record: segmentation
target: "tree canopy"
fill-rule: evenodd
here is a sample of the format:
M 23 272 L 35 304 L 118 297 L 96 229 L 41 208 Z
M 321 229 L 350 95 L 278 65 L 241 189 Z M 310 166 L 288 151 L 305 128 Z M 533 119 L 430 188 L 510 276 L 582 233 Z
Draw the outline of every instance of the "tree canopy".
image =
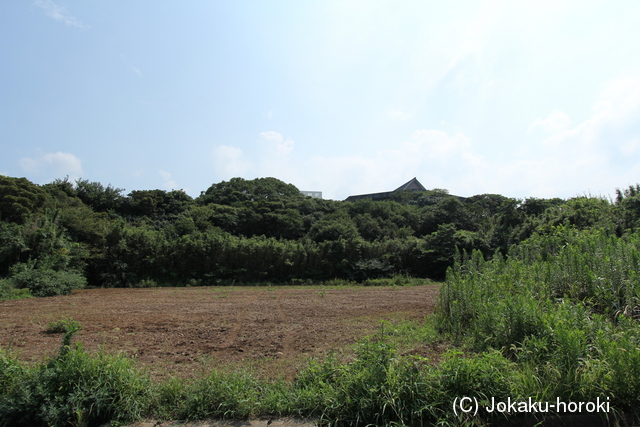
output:
M 619 192 L 615 202 L 596 197 L 578 197 L 566 200 L 532 198 L 521 200 L 494 194 L 485 194 L 464 198 L 449 195 L 446 190 L 436 189 L 420 192 L 404 192 L 387 201 L 360 200 L 355 202 L 315 199 L 303 196 L 295 186 L 274 178 L 234 179 L 213 184 L 196 199 L 179 190 L 135 190 L 127 193 L 122 189 L 82 179 L 72 182 L 65 178 L 39 187 L 26 179 L 0 176 L 0 282 L 4 287 L 23 286 L 31 276 L 36 283 L 57 283 L 56 289 L 68 290 L 85 282 L 90 286 L 139 286 L 152 284 L 191 285 L 221 284 L 231 281 L 273 281 L 348 279 L 362 280 L 399 274 L 441 280 L 461 251 L 480 250 L 487 259 L 534 234 L 543 234 L 560 224 L 578 229 L 597 228 L 621 236 L 636 229 L 640 220 L 640 186 Z

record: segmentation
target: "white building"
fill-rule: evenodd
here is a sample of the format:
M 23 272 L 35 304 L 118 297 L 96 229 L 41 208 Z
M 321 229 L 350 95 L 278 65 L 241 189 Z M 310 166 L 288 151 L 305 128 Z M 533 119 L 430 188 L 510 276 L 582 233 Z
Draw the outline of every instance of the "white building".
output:
M 317 198 L 322 199 L 322 192 L 320 191 L 300 191 L 302 195 L 309 197 Z

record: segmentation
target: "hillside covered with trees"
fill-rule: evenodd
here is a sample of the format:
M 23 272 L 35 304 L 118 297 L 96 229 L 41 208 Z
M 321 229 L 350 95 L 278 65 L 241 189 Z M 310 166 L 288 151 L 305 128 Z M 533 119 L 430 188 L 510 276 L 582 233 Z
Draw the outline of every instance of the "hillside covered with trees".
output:
M 441 281 L 459 252 L 478 249 L 488 260 L 498 253 L 506 254 L 510 247 L 537 233 L 543 235 L 561 224 L 581 229 L 598 228 L 613 236 L 621 237 L 638 228 L 640 217 L 640 186 L 618 191 L 616 200 L 585 196 L 568 199 L 516 199 L 494 194 L 484 194 L 466 198 L 452 196 L 445 190 L 394 193 L 394 200 L 378 202 L 367 200 L 352 202 L 316 199 L 303 196 L 296 187 L 274 178 L 245 179 L 237 178 L 214 184 L 194 199 L 182 191 L 147 190 L 126 192 L 122 189 L 81 179 L 74 182 L 64 179 L 38 186 L 25 178 L 0 176 L 0 299 L 29 294 L 37 296 L 63 294 L 80 287 L 196 286 L 251 282 L 296 283 L 337 279 L 363 281 L 402 275 Z

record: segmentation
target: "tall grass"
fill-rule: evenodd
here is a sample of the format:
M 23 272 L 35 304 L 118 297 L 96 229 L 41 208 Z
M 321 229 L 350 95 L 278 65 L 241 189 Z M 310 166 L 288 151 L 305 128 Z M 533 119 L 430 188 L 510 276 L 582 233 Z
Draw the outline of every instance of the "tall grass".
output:
M 640 240 L 637 234 L 621 239 L 598 230 L 578 231 L 561 225 L 550 235 L 536 235 L 511 250 L 508 257 L 497 256 L 488 262 L 478 252 L 460 261 L 449 273 L 446 283 L 441 289 L 438 313 L 438 325 L 441 331 L 476 351 L 498 350 L 506 357 L 517 363 L 521 372 L 525 373 L 523 393 L 543 400 L 559 398 L 586 401 L 600 397 L 611 397 L 614 407 L 627 412 L 640 410 L 637 391 L 640 383 L 640 326 L 640 281 L 638 275 L 640 264 Z
M 148 377 L 135 368 L 131 359 L 121 355 L 107 355 L 101 352 L 95 355 L 88 354 L 80 344 L 70 345 L 71 337 L 75 331 L 66 333 L 59 353 L 49 361 L 33 368 L 25 368 L 5 352 L 0 354 L 0 426 L 72 426 L 79 427 L 99 425 L 108 421 L 123 422 L 138 419 L 148 406 L 149 390 L 149 382 Z

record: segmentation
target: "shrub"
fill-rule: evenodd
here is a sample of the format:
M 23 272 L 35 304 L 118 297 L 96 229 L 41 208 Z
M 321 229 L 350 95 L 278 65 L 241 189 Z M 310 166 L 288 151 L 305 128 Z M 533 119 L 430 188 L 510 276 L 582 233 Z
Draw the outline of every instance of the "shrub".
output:
M 85 277 L 80 273 L 76 271 L 56 271 L 48 269 L 28 269 L 15 274 L 9 279 L 15 288 L 22 289 L 29 289 L 32 295 L 41 297 L 70 294 L 73 290 L 84 288 L 87 282 Z
M 63 345 L 58 355 L 40 366 L 28 371 L 23 371 L 13 362 L 0 353 L 0 380 L 3 386 L 0 393 L 0 426 L 79 426 L 100 425 L 109 421 L 126 422 L 138 419 L 147 408 L 149 400 L 149 378 L 134 367 L 132 360 L 122 355 L 107 355 L 101 352 L 93 356 L 89 354 L 78 344 L 72 348 L 69 344 L 73 332 L 68 332 L 65 336 Z M 11 387 L 5 388 L 5 383 Z
M 10 299 L 10 295 L 11 296 L 13 292 L 13 288 L 8 280 L 4 279 L 0 279 L 0 300 Z
M 293 385 L 294 405 L 302 416 L 320 417 L 323 422 L 335 425 L 399 425 L 416 423 L 422 419 L 427 407 L 427 400 L 429 396 L 428 386 L 425 380 L 425 374 L 412 359 L 397 356 L 394 347 L 382 340 L 376 339 L 364 341 L 360 346 L 357 358 L 348 364 L 341 364 L 332 357 L 321 363 L 314 362 L 300 374 Z
M 7 300 L 11 300 L 27 298 L 32 297 L 31 291 L 28 289 L 15 289 L 11 280 L 9 279 L 0 279 L 0 301 Z
M 46 328 L 45 332 L 53 334 L 56 333 L 74 333 L 82 329 L 81 324 L 77 321 L 71 318 L 66 318 L 55 321 L 50 322 Z
M 184 396 L 174 410 L 175 416 L 181 419 L 204 419 L 213 417 L 224 419 L 243 419 L 253 415 L 259 406 L 261 385 L 257 379 L 248 373 L 240 372 L 235 372 L 227 374 L 215 371 L 189 385 L 183 390 Z
M 0 348 L 0 400 L 2 396 L 10 393 L 19 379 L 25 372 L 24 368 L 19 363 L 16 358 L 13 357 L 4 350 Z

